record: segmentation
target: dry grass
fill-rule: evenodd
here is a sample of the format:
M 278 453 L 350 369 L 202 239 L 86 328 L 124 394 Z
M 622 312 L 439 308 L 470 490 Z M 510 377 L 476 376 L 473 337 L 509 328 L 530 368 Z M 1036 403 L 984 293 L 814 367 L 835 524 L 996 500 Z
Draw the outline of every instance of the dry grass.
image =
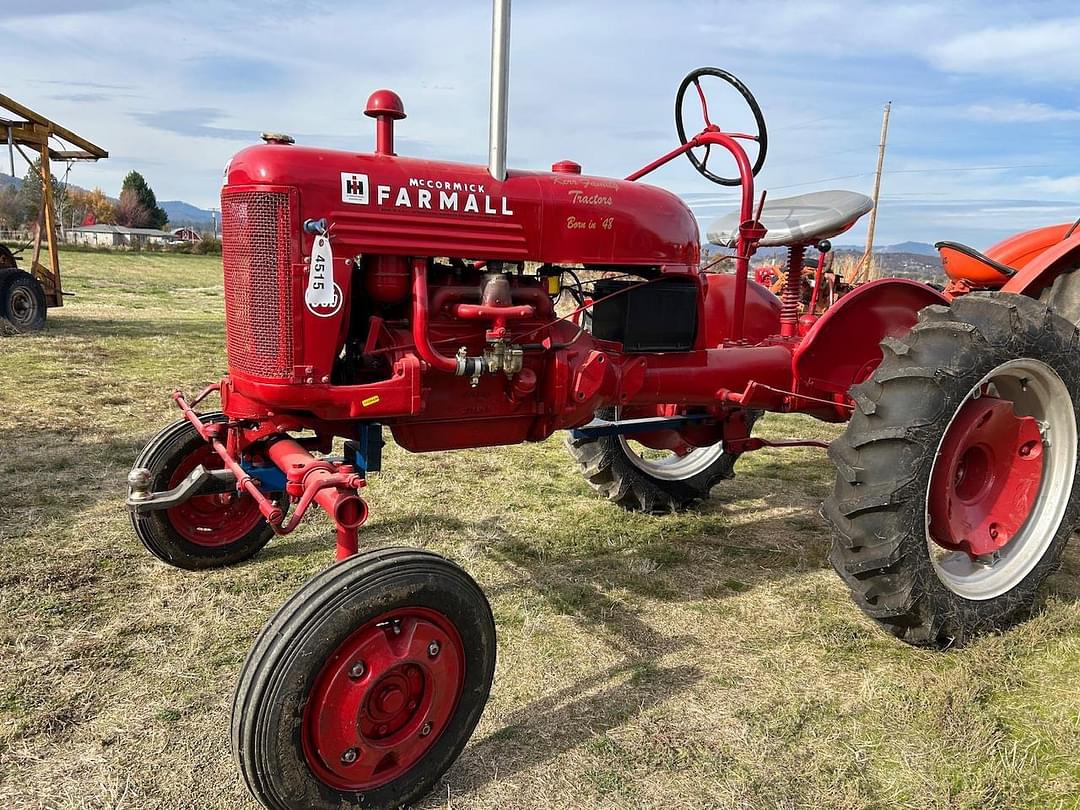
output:
M 864 254 L 840 253 L 836 255 L 832 270 L 838 273 L 850 283 L 859 275 L 865 279 L 873 280 L 889 275 L 883 268 L 880 256 L 873 254 L 864 263 Z
M 388 447 L 385 472 L 368 488 L 373 518 L 362 534 L 368 546 L 415 543 L 446 554 L 473 572 L 491 597 L 499 628 L 499 663 L 492 700 L 472 743 L 429 800 L 432 808 L 610 807 L 1061 808 L 1080 806 L 1080 557 L 1074 545 L 1035 618 L 1010 632 L 944 655 L 915 651 L 887 637 L 859 614 L 824 561 L 828 537 L 815 511 L 831 480 L 826 459 L 811 450 L 761 452 L 740 462 L 740 474 L 695 513 L 659 518 L 628 515 L 596 499 L 576 474 L 557 437 L 541 445 L 416 456 Z M 77 293 L 39 336 L 0 340 L 0 808 L 251 808 L 228 753 L 228 705 L 235 676 L 257 628 L 292 590 L 332 558 L 332 533 L 322 517 L 237 569 L 188 574 L 155 562 L 137 545 L 122 504 L 124 475 L 143 441 L 175 416 L 166 398 L 173 385 L 196 389 L 223 370 L 220 267 L 213 258 L 72 254 L 64 256 L 68 288 Z M 828 435 L 834 430 L 802 419 L 771 417 L 762 433 Z

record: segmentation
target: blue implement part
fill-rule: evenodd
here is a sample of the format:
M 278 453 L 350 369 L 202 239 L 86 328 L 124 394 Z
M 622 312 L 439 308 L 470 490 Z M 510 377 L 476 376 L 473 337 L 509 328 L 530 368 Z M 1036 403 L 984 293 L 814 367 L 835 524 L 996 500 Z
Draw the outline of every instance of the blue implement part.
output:
M 382 449 L 384 445 L 384 440 L 382 434 L 382 425 L 378 423 L 363 423 L 358 426 L 357 439 L 346 441 L 345 446 L 345 455 L 346 463 L 353 464 L 356 468 L 358 473 L 365 476 L 369 473 L 381 471 Z
M 583 426 L 569 430 L 574 439 L 592 439 L 609 436 L 624 435 L 666 429 L 677 429 L 688 424 L 710 421 L 716 419 L 712 414 L 698 414 L 673 417 L 648 417 L 613 421 L 595 419 Z
M 286 483 L 286 475 L 274 465 L 258 466 L 242 460 L 240 465 L 248 475 L 257 480 L 261 490 L 270 493 L 276 493 L 285 491 Z

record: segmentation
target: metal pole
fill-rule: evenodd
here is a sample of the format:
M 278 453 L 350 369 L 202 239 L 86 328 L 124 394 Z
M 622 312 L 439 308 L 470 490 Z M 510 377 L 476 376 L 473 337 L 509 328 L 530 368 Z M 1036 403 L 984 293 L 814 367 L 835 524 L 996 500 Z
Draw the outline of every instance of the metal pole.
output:
M 510 25 L 510 0 L 493 0 L 489 125 L 489 174 L 498 181 L 505 181 L 506 171 L 507 108 L 508 100 L 509 49 Z
M 7 128 L 7 138 L 11 171 L 11 176 L 15 178 L 14 157 L 13 134 L 11 125 L 9 124 Z
M 888 127 L 891 108 L 891 101 L 886 104 L 884 109 L 878 156 L 872 197 L 873 203 L 868 224 L 867 241 L 865 251 L 858 276 L 865 275 L 870 281 L 871 271 L 871 261 L 872 255 L 882 172 L 887 140 Z

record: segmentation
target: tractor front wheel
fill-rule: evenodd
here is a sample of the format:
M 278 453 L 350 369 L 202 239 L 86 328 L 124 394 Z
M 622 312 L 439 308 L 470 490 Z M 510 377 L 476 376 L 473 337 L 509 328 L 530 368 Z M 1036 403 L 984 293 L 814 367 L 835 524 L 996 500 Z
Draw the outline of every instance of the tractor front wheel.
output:
M 496 649 L 495 627 L 488 602 L 475 582 L 457 566 L 430 552 L 397 548 L 358 554 L 321 572 L 295 593 L 263 628 L 242 669 L 232 708 L 233 755 L 252 795 L 265 806 L 277 810 L 324 810 L 397 808 L 422 798 L 462 752 L 484 709 L 494 673 Z
M 965 295 L 950 306 L 926 307 L 908 336 L 882 341 L 883 360 L 869 380 L 851 389 L 856 409 L 845 432 L 829 449 L 838 472 L 834 491 L 822 510 L 835 531 L 831 562 L 852 591 L 856 604 L 896 636 L 916 645 L 941 646 L 963 643 L 979 633 L 1007 628 L 1030 613 L 1040 584 L 1058 567 L 1065 546 L 1080 517 L 1080 478 L 1077 474 L 1078 404 L 1080 400 L 1080 331 L 1045 305 L 1023 296 L 994 293 Z
M 231 565 L 252 557 L 273 537 L 273 531 L 252 498 L 230 487 L 223 491 L 197 495 L 172 508 L 141 513 L 132 511 L 131 518 L 135 532 L 146 548 L 164 562 L 183 569 L 196 570 Z M 148 469 L 151 474 L 150 491 L 163 491 L 175 487 L 200 464 L 211 470 L 224 468 L 221 459 L 186 419 L 181 419 L 158 433 L 145 447 L 134 466 Z M 215 412 L 200 416 L 204 423 L 227 421 L 223 413 Z

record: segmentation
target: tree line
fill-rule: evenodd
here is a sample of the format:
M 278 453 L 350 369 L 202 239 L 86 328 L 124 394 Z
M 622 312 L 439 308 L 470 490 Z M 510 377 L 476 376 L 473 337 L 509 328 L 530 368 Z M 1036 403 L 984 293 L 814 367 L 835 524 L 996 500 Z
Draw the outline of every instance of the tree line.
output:
M 163 229 L 168 220 L 167 213 L 158 205 L 155 193 L 141 174 L 133 169 L 125 177 L 118 200 L 110 199 L 100 187 L 89 190 L 68 186 L 53 176 L 51 182 L 55 210 L 62 226 L 70 227 L 86 224 L 114 224 L 129 227 Z M 0 230 L 15 230 L 34 227 L 40 216 L 43 183 L 39 158 L 29 168 L 18 190 L 12 185 L 0 190 Z

